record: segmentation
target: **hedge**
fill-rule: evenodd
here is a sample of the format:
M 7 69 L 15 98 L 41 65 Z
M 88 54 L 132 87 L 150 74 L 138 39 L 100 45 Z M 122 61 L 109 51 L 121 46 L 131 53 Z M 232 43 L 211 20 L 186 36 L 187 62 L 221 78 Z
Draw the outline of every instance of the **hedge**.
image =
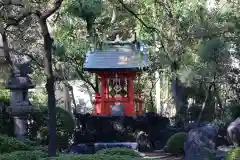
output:
M 8 153 L 7 153 L 0 155 L 0 160 L 39 160 L 41 158 L 47 157 L 47 153 L 46 152 L 38 151 L 14 151 L 16 152 Z
M 166 150 L 168 153 L 177 154 L 183 154 L 184 152 L 184 138 L 186 134 L 187 133 L 182 132 L 178 132 L 180 133 L 177 133 L 171 137 L 169 139 L 167 142 Z
M 4 136 L 6 135 L 1 135 L 0 138 L 0 153 L 8 153 L 16 151 L 22 151 L 31 150 L 31 147 L 24 143 L 12 137 Z

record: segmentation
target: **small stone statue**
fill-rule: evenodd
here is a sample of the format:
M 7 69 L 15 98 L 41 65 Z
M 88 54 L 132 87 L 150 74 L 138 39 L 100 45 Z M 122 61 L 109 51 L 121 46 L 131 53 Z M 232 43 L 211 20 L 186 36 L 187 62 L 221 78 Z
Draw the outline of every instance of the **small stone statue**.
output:
M 117 103 L 111 106 L 111 116 L 124 116 L 124 107 L 121 103 Z

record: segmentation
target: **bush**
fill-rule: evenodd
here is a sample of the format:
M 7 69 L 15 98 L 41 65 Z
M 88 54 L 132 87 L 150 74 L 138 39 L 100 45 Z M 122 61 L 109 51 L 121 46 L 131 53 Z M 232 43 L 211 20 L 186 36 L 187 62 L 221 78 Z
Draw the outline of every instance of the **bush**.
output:
M 227 156 L 227 160 L 239 160 L 240 158 L 240 147 L 236 148 L 228 152 Z
M 240 105 L 238 104 L 233 104 L 235 103 L 231 104 L 232 105 L 228 106 L 227 111 L 228 113 L 231 117 L 232 121 L 238 118 L 239 116 L 240 118 Z
M 23 141 L 26 145 L 31 146 L 39 146 L 40 144 L 38 142 L 27 139 Z
M 58 146 L 57 146 L 60 151 L 65 149 L 68 148 L 69 142 L 69 141 L 71 138 L 74 131 L 75 125 L 74 121 L 72 117 L 68 112 L 61 108 L 57 107 L 56 109 L 57 123 L 57 138 Z M 35 122 L 31 124 L 30 129 L 31 130 L 30 134 L 30 138 L 34 139 L 35 138 L 40 141 L 42 145 L 47 145 L 48 143 L 48 109 L 46 108 L 41 108 L 40 112 L 32 114 L 31 114 L 29 118 L 33 120 Z
M 20 141 L 19 141 L 16 139 L 15 138 L 2 135 L 1 137 L 0 135 L 0 153 L 8 153 L 16 151 L 24 151 L 31 150 L 31 147 Z
M 126 148 L 121 148 L 118 147 L 114 148 L 104 149 L 97 152 L 96 154 L 109 155 L 125 155 L 133 157 L 141 157 L 140 153 L 132 149 Z
M 166 151 L 170 153 L 177 154 L 183 154 L 184 152 L 184 138 L 186 134 L 187 133 L 182 132 L 178 132 L 180 133 L 177 133 L 171 137 L 170 138 L 167 142 L 167 144 Z
M 15 151 L 17 152 L 8 153 L 0 155 L 0 160 L 39 160 L 41 158 L 47 157 L 47 154 L 41 151 Z
M 10 104 L 9 95 L 10 95 L 8 90 L 0 89 L 0 134 L 5 134 L 10 136 L 14 136 L 14 126 L 13 121 L 9 114 L 7 113 L 6 108 Z

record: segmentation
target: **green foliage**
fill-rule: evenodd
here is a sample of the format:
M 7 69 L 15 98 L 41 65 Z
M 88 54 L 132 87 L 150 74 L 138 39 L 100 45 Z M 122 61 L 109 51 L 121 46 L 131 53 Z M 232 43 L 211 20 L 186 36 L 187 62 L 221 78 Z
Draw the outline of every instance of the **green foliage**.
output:
M 204 41 L 200 47 L 200 49 L 199 53 L 201 58 L 203 62 L 212 62 L 216 63 L 217 62 L 221 62 L 223 60 L 227 60 L 229 55 L 226 53 L 228 53 L 226 49 L 226 45 L 223 40 L 222 40 L 218 38 L 215 38 L 210 40 Z
M 3 135 L 1 136 L 0 137 L 0 153 L 8 153 L 16 151 L 22 151 L 31 150 L 31 147 L 22 142 L 17 140 L 17 139 Z
M 228 152 L 226 160 L 239 160 L 240 158 L 240 147 L 238 147 Z
M 112 155 L 125 155 L 133 157 L 141 157 L 140 153 L 139 153 L 136 151 L 132 149 L 126 148 L 110 148 L 108 149 L 104 149 L 97 152 L 96 154 Z
M 3 103 L 7 105 L 11 104 L 10 103 L 10 94 L 9 90 L 5 89 L 0 89 L 0 106 L 2 102 Z
M 39 151 L 35 150 L 37 151 L 17 151 L 10 153 L 8 153 L 0 155 L 0 160 L 39 160 L 41 158 L 47 157 L 47 153 L 41 152 L 43 151 Z
M 240 118 L 240 104 L 232 104 L 229 106 L 227 106 L 227 112 L 231 118 L 232 121 L 238 118 L 239 116 Z
M 88 22 L 90 20 L 91 23 L 93 23 L 96 18 L 101 14 L 102 10 L 102 0 L 81 0 L 83 1 L 77 0 L 68 0 L 66 4 L 66 9 L 65 11 L 71 15 L 75 16 L 76 17 L 80 17 Z
M 59 107 L 56 108 L 57 118 L 57 148 L 60 150 L 66 149 L 68 147 L 69 143 L 70 140 L 74 131 L 75 124 L 73 119 L 71 115 L 66 111 L 63 109 Z M 35 118 L 36 124 L 35 123 L 36 129 L 35 127 L 35 132 L 32 136 L 32 137 L 36 137 L 36 135 L 39 135 L 40 137 L 41 144 L 45 145 L 48 144 L 48 110 L 47 108 L 43 108 L 43 110 L 32 117 Z
M 184 152 L 184 138 L 186 134 L 187 133 L 180 132 L 178 133 L 177 133 L 171 137 L 170 138 L 167 142 L 167 149 L 166 147 L 167 152 L 175 154 L 183 154 Z
M 11 136 L 15 135 L 14 134 L 14 125 L 13 121 L 11 117 L 7 112 L 7 108 L 10 103 L 9 96 L 9 92 L 6 90 L 0 90 L 0 134 L 5 134 Z

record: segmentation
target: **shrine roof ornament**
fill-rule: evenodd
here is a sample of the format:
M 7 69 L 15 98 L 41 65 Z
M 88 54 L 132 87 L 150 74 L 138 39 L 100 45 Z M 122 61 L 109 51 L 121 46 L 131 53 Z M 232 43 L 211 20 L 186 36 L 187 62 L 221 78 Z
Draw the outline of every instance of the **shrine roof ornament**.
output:
M 123 41 L 122 42 L 118 35 L 116 35 L 116 39 L 113 41 L 108 41 L 102 42 L 102 45 L 100 49 L 88 53 L 85 60 L 83 69 L 85 70 L 83 71 L 95 71 L 106 70 L 110 70 L 114 71 L 119 70 L 123 71 L 124 70 L 135 70 L 133 71 L 143 70 L 147 68 L 148 66 L 148 51 L 146 45 L 141 41 L 136 40 L 136 36 L 135 35 L 131 38 L 129 40 Z

